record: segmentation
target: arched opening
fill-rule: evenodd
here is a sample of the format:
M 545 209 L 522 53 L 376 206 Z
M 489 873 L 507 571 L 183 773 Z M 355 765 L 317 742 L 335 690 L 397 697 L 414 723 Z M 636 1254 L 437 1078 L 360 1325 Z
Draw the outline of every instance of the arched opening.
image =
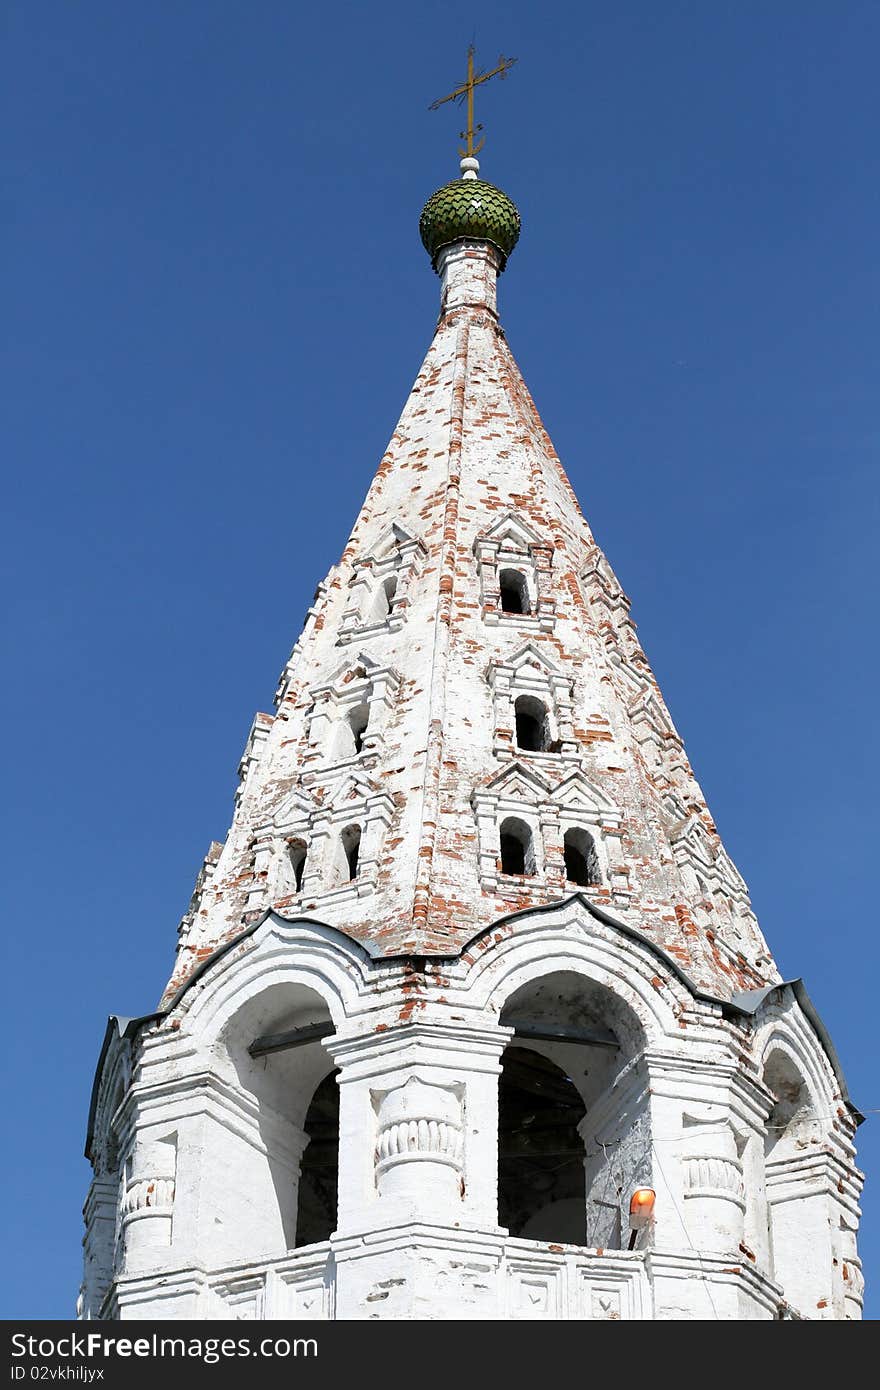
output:
M 803 1251 L 828 1249 L 828 1209 L 823 1195 L 810 1190 L 812 1184 L 805 1177 L 805 1166 L 821 1146 L 822 1132 L 808 1085 L 793 1058 L 783 1048 L 773 1049 L 765 1062 L 763 1081 L 775 1099 L 766 1121 L 765 1156 L 765 1184 L 771 1276 L 781 1285 L 788 1301 L 799 1311 L 811 1313 L 819 1300 L 830 1295 L 827 1272 L 830 1267 L 830 1249 L 827 1267 L 821 1259 L 804 1260 Z M 800 1198 L 793 1200 L 799 1186 L 804 1189 Z
M 323 1039 L 334 1032 L 326 1002 L 317 992 L 302 984 L 290 982 L 272 985 L 248 1000 L 226 1025 L 213 1051 L 226 1083 L 249 1101 L 239 1112 L 236 1125 L 229 1125 L 222 1112 L 207 1116 L 200 1176 L 204 1200 L 210 1204 L 218 1259 L 231 1262 L 262 1258 L 267 1254 L 324 1239 L 334 1227 L 338 1142 L 338 1090 Z
M 338 1071 L 333 1071 L 319 1084 L 312 1097 L 303 1126 L 307 1139 L 301 1162 L 295 1244 L 297 1248 L 328 1240 L 337 1227 L 337 1208 L 339 1129 L 339 1089 L 337 1081 Z
M 565 876 L 567 880 L 580 886 L 592 886 L 601 882 L 598 858 L 593 837 L 582 828 L 571 828 L 564 833 L 564 845 Z
M 501 607 L 502 612 L 511 614 L 528 615 L 531 609 L 527 582 L 525 576 L 520 570 L 505 568 L 500 571 L 499 580 Z
M 516 745 L 520 750 L 530 752 L 548 751 L 550 743 L 550 733 L 547 707 L 539 700 L 532 696 L 522 695 L 515 700 Z
M 300 892 L 302 888 L 303 878 L 307 855 L 307 847 L 304 841 L 297 839 L 289 841 L 287 850 L 290 872 L 295 892 Z
M 793 1060 L 784 1051 L 776 1050 L 769 1057 L 765 1065 L 764 1082 L 776 1099 L 766 1123 L 765 1158 L 780 1157 L 797 1148 L 805 1148 L 816 1133 L 812 1102 L 808 1089 Z
M 388 617 L 397 591 L 398 579 L 396 575 L 392 574 L 379 583 L 376 590 L 374 600 L 372 618 L 374 622 L 380 622 Z
M 532 830 L 524 821 L 511 817 L 504 820 L 500 827 L 501 871 L 506 874 L 533 876 L 537 873 L 536 857 Z
M 499 1222 L 514 1236 L 537 1240 L 586 1244 L 584 1146 L 577 1127 L 586 1111 L 578 1091 L 564 1070 L 544 1055 L 529 1048 L 510 1045 L 504 1053 L 499 1089 Z
M 642 1061 L 646 1035 L 631 1008 L 607 987 L 570 971 L 558 971 L 536 978 L 512 993 L 501 1012 L 500 1023 L 516 1031 L 503 1056 L 499 1092 L 499 1223 L 521 1238 L 623 1250 L 628 1243 L 628 1203 L 635 1186 L 651 1185 L 649 1090 Z
M 369 722 L 369 706 L 365 701 L 350 710 L 347 716 L 347 721 L 352 737 L 353 750 L 356 755 L 362 751 L 364 736 Z
M 333 748 L 335 760 L 340 762 L 356 757 L 362 750 L 364 737 L 369 721 L 369 704 L 365 701 L 345 711 L 337 721 Z
M 346 868 L 348 882 L 357 879 L 361 839 L 361 831 L 359 826 L 348 826 L 343 830 L 340 840 Z

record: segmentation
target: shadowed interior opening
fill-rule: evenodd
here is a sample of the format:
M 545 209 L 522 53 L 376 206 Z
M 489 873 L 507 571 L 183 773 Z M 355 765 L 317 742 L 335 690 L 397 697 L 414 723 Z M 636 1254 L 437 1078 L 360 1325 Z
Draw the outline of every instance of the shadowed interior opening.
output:
M 583 887 L 600 883 L 599 866 L 594 841 L 588 832 L 578 827 L 566 831 L 564 838 L 564 854 L 566 879 Z
M 354 751 L 357 755 L 362 751 L 364 735 L 366 731 L 369 719 L 369 706 L 364 702 L 351 710 L 348 715 L 348 723 L 352 734 Z
M 520 571 L 512 569 L 502 569 L 499 576 L 500 595 L 502 612 L 513 614 L 526 615 L 530 613 L 530 606 L 527 583 L 525 577 Z
M 500 832 L 501 868 L 503 873 L 530 876 L 536 873 L 535 855 L 532 831 L 526 823 L 516 818 L 508 818 L 501 823 Z
M 531 696 L 520 696 L 515 703 L 516 744 L 518 748 L 524 751 L 548 751 L 550 742 L 547 709 L 541 701 Z
M 349 882 L 357 879 L 361 838 L 361 829 L 356 826 L 348 826 L 342 833 L 341 840 L 347 866 Z
M 584 1146 L 576 1125 L 585 1115 L 585 1106 L 574 1084 L 560 1067 L 539 1052 L 512 1044 L 504 1052 L 499 1091 L 499 1221 L 514 1237 L 585 1245 L 586 1225 Z
M 337 1208 L 339 1127 L 339 1088 L 337 1082 L 338 1071 L 332 1071 L 319 1085 L 314 1093 L 303 1126 L 309 1139 L 302 1157 L 297 1209 L 296 1248 L 327 1240 L 336 1229 Z
M 300 840 L 294 840 L 289 843 L 288 854 L 296 891 L 301 891 L 306 860 L 307 850 L 305 843 Z

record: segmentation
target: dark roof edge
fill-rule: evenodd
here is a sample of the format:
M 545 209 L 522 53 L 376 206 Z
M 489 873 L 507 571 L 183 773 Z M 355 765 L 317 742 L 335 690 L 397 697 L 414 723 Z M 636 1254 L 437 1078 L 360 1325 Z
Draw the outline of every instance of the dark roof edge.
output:
M 105 1060 L 112 1043 L 117 1039 L 132 1038 L 144 1024 L 162 1017 L 163 1013 L 155 1013 L 133 1018 L 114 1015 L 109 1016 L 95 1072 L 91 1094 L 84 1153 L 86 1158 L 90 1160 L 99 1089 Z
M 775 983 L 760 989 L 744 992 L 726 999 L 701 990 L 673 957 L 643 933 L 616 917 L 581 893 L 576 893 L 567 898 L 533 908 L 521 909 L 503 916 L 477 933 L 462 946 L 460 955 L 471 945 L 503 923 L 514 921 L 523 916 L 554 911 L 572 901 L 578 900 L 594 917 L 650 950 L 688 990 L 695 999 L 717 1006 L 728 1016 L 752 1017 L 769 995 L 791 988 L 802 1010 L 811 1024 L 827 1056 L 840 1088 L 842 1098 L 857 1126 L 866 1119 L 850 1098 L 842 1066 L 829 1034 L 805 987 L 802 978 Z
M 92 1140 L 99 1085 L 106 1056 L 115 1034 L 119 1039 L 132 1039 L 145 1024 L 163 1019 L 171 1013 L 186 992 L 226 953 L 254 934 L 267 918 L 273 913 L 273 909 L 267 909 L 239 933 L 219 946 L 199 964 L 178 988 L 165 1006 L 152 1013 L 134 1018 L 113 1015 L 109 1017 L 93 1080 L 84 1155 L 89 1159 Z M 283 918 L 283 920 L 309 923 L 337 933 L 349 942 L 360 947 L 368 958 L 382 958 L 366 950 L 360 941 L 314 917 Z
M 802 978 L 782 982 L 735 996 L 731 1001 L 742 1013 L 752 1015 L 756 1012 L 770 995 L 790 987 L 803 1012 L 812 1026 L 825 1052 L 840 1087 L 842 1097 L 857 1126 L 865 1121 L 865 1116 L 851 1100 L 840 1060 L 829 1033 L 807 991 Z
M 101 1071 L 116 1028 L 118 1038 L 133 1038 L 143 1025 L 167 1017 L 186 993 L 226 953 L 255 933 L 270 915 L 277 915 L 285 921 L 315 925 L 336 933 L 361 950 L 368 959 L 389 961 L 455 961 L 475 942 L 501 925 L 524 917 L 556 911 L 573 901 L 578 901 L 597 919 L 650 950 L 695 999 L 718 1007 L 728 1016 L 753 1017 L 769 995 L 790 987 L 824 1049 L 839 1085 L 844 1103 L 858 1126 L 866 1118 L 851 1100 L 841 1064 L 828 1032 L 801 979 L 781 982 L 724 999 L 701 990 L 673 957 L 646 935 L 594 903 L 582 893 L 575 893 L 566 898 L 505 914 L 467 940 L 456 953 L 400 953 L 386 956 L 339 928 L 310 917 L 286 917 L 275 909 L 268 909 L 238 934 L 215 949 L 178 988 L 165 1007 L 153 1013 L 133 1019 L 110 1015 L 96 1070 L 91 1099 L 85 1153 L 89 1158 Z

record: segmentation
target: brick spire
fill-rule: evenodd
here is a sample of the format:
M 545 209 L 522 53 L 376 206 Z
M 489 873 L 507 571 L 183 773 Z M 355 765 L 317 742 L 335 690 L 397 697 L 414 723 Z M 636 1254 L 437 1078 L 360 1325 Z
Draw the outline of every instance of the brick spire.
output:
M 750 907 L 745 884 L 725 852 L 630 619 L 628 601 L 595 541 L 507 344 L 497 316 L 496 281 L 519 232 L 518 213 L 504 193 L 478 180 L 470 159 L 463 179 L 433 195 L 422 218 L 422 234 L 442 284 L 437 330 L 338 564 L 322 583 L 279 683 L 276 716 L 257 715 L 242 759 L 233 822 L 224 845 L 212 845 L 181 928 L 179 955 L 165 1001 L 205 958 L 269 910 L 328 923 L 363 943 L 372 955 L 455 956 L 482 931 L 519 910 L 556 902 L 578 892 L 662 947 L 704 989 L 723 997 L 779 979 Z

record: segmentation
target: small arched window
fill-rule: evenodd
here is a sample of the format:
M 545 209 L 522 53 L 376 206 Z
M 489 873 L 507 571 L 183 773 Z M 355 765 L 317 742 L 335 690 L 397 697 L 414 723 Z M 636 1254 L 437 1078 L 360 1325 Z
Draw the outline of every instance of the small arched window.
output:
M 502 612 L 513 614 L 528 615 L 531 611 L 527 581 L 524 574 L 518 570 L 508 568 L 500 571 L 499 579 L 501 606 Z
M 353 708 L 348 714 L 347 720 L 352 736 L 354 753 L 359 755 L 362 750 L 364 737 L 369 721 L 369 707 L 365 702 Z
M 363 739 L 369 720 L 369 706 L 365 702 L 348 710 L 338 719 L 333 739 L 333 753 L 336 761 L 345 761 L 358 755 L 362 749 Z
M 296 839 L 288 842 L 288 859 L 296 893 L 301 891 L 307 854 L 307 845 L 301 840 Z
M 357 878 L 361 836 L 361 831 L 359 826 L 349 826 L 344 829 L 341 836 L 341 845 L 347 869 L 348 881 L 353 881 Z
M 565 875 L 567 880 L 581 886 L 590 886 L 600 883 L 600 876 L 598 858 L 593 838 L 588 832 L 580 828 L 572 828 L 565 832 L 564 843 Z
M 375 593 L 372 621 L 381 622 L 388 617 L 396 594 L 398 582 L 397 576 L 392 574 L 380 582 Z
M 515 705 L 516 747 L 523 751 L 539 752 L 549 750 L 550 742 L 548 712 L 546 706 L 539 700 L 532 696 L 524 695 L 517 698 Z
M 523 821 L 512 817 L 504 820 L 500 827 L 501 871 L 507 874 L 534 876 L 537 871 L 534 838 L 530 827 Z

